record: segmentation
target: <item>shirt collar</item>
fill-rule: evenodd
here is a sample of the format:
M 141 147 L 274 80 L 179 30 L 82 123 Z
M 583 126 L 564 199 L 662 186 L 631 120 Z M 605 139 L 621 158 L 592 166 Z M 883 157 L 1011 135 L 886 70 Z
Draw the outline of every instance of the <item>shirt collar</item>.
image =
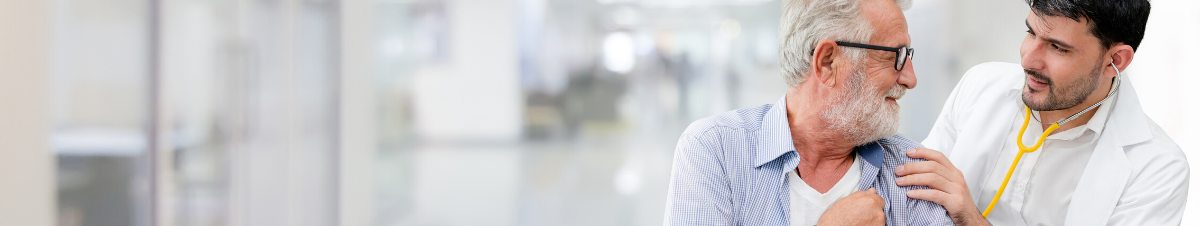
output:
M 876 168 L 882 168 L 882 165 L 884 157 L 884 150 L 882 145 L 877 141 L 873 141 L 866 144 L 859 146 L 855 147 L 855 153 L 862 159 L 868 163 Z
M 781 98 L 774 104 L 770 108 L 763 117 L 758 135 L 759 139 L 758 143 L 759 149 L 756 153 L 754 166 L 758 167 L 775 160 L 788 153 L 796 151 L 794 147 L 788 120 L 787 121 L 786 96 Z M 884 153 L 883 148 L 878 142 L 871 142 L 855 147 L 854 151 L 859 157 L 877 168 L 881 167 Z
M 788 124 L 785 96 L 781 98 L 770 107 L 763 117 L 758 135 L 759 139 L 758 143 L 759 149 L 756 153 L 754 164 L 755 168 L 761 166 L 776 159 L 785 154 L 794 151 L 790 131 Z
M 860 164 L 861 174 L 858 190 L 860 191 L 864 191 L 875 186 L 876 179 L 866 179 L 869 178 L 878 178 L 881 170 L 884 156 L 883 148 L 879 141 L 875 141 L 862 146 L 856 147 L 855 152 L 857 156 L 857 161 L 862 161 L 870 164 Z

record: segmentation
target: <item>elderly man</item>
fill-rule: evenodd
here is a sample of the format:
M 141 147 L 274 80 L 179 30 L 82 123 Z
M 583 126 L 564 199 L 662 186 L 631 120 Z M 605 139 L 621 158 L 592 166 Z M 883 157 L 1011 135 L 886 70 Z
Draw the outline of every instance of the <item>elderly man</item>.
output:
M 928 185 L 937 190 L 914 190 L 907 195 L 914 198 L 934 201 L 943 205 L 959 225 L 1180 225 L 1188 193 L 1189 165 L 1182 151 L 1161 128 L 1143 113 L 1138 96 L 1126 75 L 1121 73 L 1133 60 L 1144 33 L 1150 12 L 1150 2 L 1146 0 L 1027 0 L 1031 10 L 1025 21 L 1028 30 L 1020 50 L 1021 64 L 985 63 L 968 70 L 951 94 L 924 144 L 931 149 L 913 149 L 910 157 L 933 160 L 903 166 L 894 171 L 905 178 L 897 185 Z
M 947 225 L 952 223 L 941 206 L 929 201 L 911 199 L 903 195 L 908 191 L 928 187 L 896 186 L 893 169 L 902 164 L 920 161 L 906 157 L 904 150 L 920 146 L 917 142 L 896 135 L 899 117 L 897 100 L 917 84 L 911 63 L 912 49 L 907 47 L 910 40 L 901 8 L 908 5 L 908 1 L 878 0 L 794 0 L 785 2 L 780 27 L 780 54 L 782 71 L 789 85 L 786 95 L 774 104 L 737 110 L 699 120 L 691 124 L 681 137 L 676 148 L 664 224 L 670 225 L 884 225 Z

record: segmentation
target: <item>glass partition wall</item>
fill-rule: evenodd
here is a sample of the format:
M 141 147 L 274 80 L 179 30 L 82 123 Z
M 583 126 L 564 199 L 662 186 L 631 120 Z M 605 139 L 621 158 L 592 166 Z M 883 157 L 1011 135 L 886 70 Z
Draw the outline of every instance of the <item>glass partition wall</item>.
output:
M 254 1 L 206 0 L 59 0 L 55 2 L 53 108 L 55 128 L 52 143 L 58 158 L 58 225 L 335 225 L 337 218 L 337 75 L 337 1 L 312 0 L 258 0 Z

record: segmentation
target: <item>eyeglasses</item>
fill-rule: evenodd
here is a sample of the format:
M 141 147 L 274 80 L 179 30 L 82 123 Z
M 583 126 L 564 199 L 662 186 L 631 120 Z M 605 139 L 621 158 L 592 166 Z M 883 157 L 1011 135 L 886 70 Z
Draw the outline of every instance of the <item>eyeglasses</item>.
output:
M 906 46 L 894 47 L 890 47 L 873 45 L 856 43 L 846 42 L 840 42 L 835 42 L 835 43 L 842 46 L 867 49 L 888 51 L 893 52 L 897 54 L 895 63 L 894 68 L 898 71 L 902 71 L 906 65 L 906 63 L 913 57 L 914 49 Z M 810 55 L 814 53 L 811 51 Z

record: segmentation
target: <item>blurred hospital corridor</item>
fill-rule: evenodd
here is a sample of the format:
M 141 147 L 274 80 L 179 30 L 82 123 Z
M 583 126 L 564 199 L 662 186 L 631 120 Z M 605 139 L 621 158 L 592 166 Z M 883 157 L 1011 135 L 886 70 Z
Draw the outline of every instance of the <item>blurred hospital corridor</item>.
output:
M 780 0 L 37 0 L 0 2 L 0 225 L 59 226 L 230 226 L 573 225 L 662 225 L 673 154 L 681 133 L 692 121 L 727 111 L 773 103 L 787 91 L 778 63 Z M 912 63 L 921 84 L 901 99 L 900 133 L 917 141 L 924 140 L 960 76 L 976 64 L 997 61 L 1017 63 L 1029 8 L 1022 0 L 916 0 L 906 14 L 915 54 Z M 1187 91 L 1200 80 L 1195 68 L 1200 56 L 1200 0 L 1155 0 L 1143 44 L 1127 73 L 1148 114 L 1189 154 L 1200 153 L 1200 93 Z M 1200 225 L 1199 200 L 1187 209 L 1183 225 Z M 1197 185 L 1188 201 L 1200 199 Z

